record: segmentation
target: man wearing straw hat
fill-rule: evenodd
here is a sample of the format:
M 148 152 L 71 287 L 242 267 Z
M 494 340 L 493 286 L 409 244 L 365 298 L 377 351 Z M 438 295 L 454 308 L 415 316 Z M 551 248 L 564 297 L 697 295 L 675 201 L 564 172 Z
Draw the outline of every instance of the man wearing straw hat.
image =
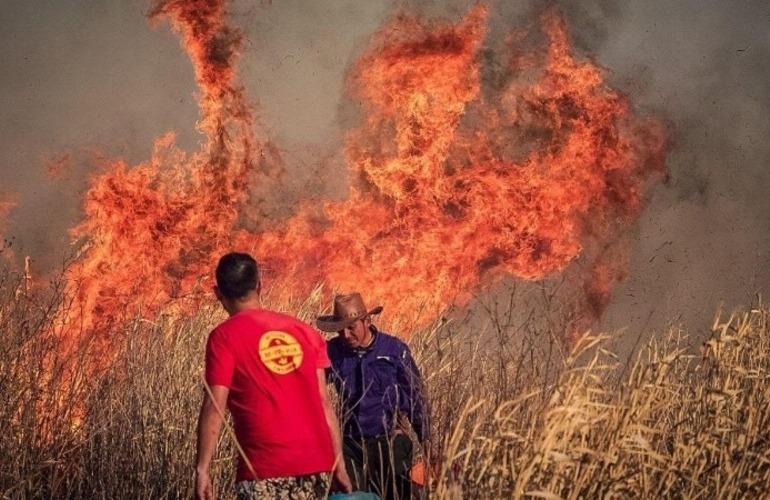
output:
M 274 498 L 313 499 L 326 497 L 333 477 L 342 491 L 352 491 L 342 456 L 339 423 L 328 398 L 324 370 L 330 365 L 323 338 L 308 325 L 293 317 L 261 308 L 260 283 L 256 261 L 249 254 L 231 253 L 221 258 L 216 269 L 216 296 L 230 317 L 211 332 L 207 341 L 205 361 L 205 393 L 198 424 L 196 496 L 205 499 L 214 498 L 210 467 L 222 421 L 225 406 L 231 413 L 239 458 L 236 474 L 236 489 L 239 499 Z
M 412 462 L 412 442 L 400 422 L 399 415 L 407 418 L 421 444 L 428 439 L 427 414 L 421 378 L 408 346 L 396 337 L 378 330 L 372 323 L 371 316 L 378 314 L 384 309 L 381 305 L 368 310 L 359 292 L 335 296 L 332 315 L 317 317 L 316 324 L 320 330 L 339 334 L 327 343 L 331 366 L 327 376 L 334 384 L 340 396 L 343 410 L 343 453 L 354 489 L 374 492 L 386 499 L 411 499 L 411 485 L 409 473 Z

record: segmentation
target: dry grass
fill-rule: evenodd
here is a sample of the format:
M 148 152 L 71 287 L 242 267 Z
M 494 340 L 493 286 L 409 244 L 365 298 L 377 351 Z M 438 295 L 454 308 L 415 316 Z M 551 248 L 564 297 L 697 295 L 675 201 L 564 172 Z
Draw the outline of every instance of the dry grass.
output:
M 768 309 L 763 306 L 717 319 L 711 337 L 695 354 L 684 347 L 683 332 L 673 331 L 647 345 L 627 369 L 605 348 L 607 338 L 586 335 L 570 353 L 560 349 L 554 333 L 557 327 L 542 317 L 513 318 L 510 304 L 491 303 L 482 316 L 487 320 L 442 319 L 415 335 L 411 343 L 426 380 L 433 411 L 433 467 L 438 471 L 431 487 L 434 498 L 700 498 L 763 497 L 770 483 L 770 334 Z M 203 347 L 207 332 L 223 316 L 213 305 L 187 320 L 164 315 L 154 321 L 134 320 L 63 359 L 49 355 L 59 349 L 56 338 L 46 334 L 64 300 L 55 285 L 46 295 L 17 294 L 23 278 L 0 272 L 0 494 L 1 498 L 191 498 L 193 485 L 194 429 L 202 393 L 201 376 Z M 224 433 L 213 473 L 221 494 L 228 497 L 235 451 Z M 322 309 L 318 291 L 302 302 L 277 307 L 310 319 Z M 113 348 L 102 370 L 94 374 L 84 368 L 96 345 L 104 345 L 105 336 Z M 410 318 L 399 318 L 381 326 L 404 331 Z

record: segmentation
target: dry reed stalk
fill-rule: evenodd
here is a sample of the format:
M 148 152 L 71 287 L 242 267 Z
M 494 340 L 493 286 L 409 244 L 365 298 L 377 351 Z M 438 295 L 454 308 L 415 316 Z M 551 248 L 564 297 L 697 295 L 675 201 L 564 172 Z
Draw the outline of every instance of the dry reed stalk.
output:
M 413 334 L 409 341 L 424 375 L 433 412 L 434 464 L 438 471 L 430 488 L 433 498 L 632 498 L 763 497 L 770 483 L 770 313 L 760 302 L 748 311 L 716 316 L 713 332 L 698 353 L 687 347 L 687 338 L 678 329 L 647 344 L 623 371 L 612 353 L 604 350 L 604 336 L 587 336 L 570 354 L 556 344 L 559 322 L 534 311 L 511 313 L 511 300 L 483 307 L 486 318 L 449 315 L 416 332 L 399 331 L 410 326 L 410 318 L 378 318 L 383 329 Z M 0 498 L 190 498 L 194 484 L 192 476 L 204 343 L 210 329 L 222 316 L 213 304 L 189 319 L 168 314 L 151 321 L 137 319 L 127 322 L 113 338 L 115 348 L 103 372 L 89 378 L 85 366 L 99 342 L 85 343 L 71 364 L 43 362 L 57 344 L 43 333 L 59 327 L 57 312 L 67 297 L 15 296 L 13 280 L 0 274 L 0 434 L 8 438 L 0 441 Z M 296 314 L 308 322 L 329 307 L 319 289 L 289 304 L 273 304 L 266 295 L 267 306 Z M 238 450 L 223 435 L 211 473 L 217 484 L 232 484 L 232 462 Z M 61 398 L 54 389 L 63 377 L 75 381 Z M 83 426 L 72 428 L 72 415 L 85 408 Z M 56 439 L 40 439 L 47 428 Z

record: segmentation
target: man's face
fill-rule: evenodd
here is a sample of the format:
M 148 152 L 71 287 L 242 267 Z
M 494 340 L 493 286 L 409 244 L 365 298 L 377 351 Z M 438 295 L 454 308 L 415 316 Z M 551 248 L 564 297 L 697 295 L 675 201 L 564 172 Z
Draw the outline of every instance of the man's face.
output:
M 372 333 L 369 328 L 371 321 L 368 316 L 356 321 L 342 330 L 338 332 L 348 347 L 354 349 L 366 347 L 371 343 L 372 337 Z

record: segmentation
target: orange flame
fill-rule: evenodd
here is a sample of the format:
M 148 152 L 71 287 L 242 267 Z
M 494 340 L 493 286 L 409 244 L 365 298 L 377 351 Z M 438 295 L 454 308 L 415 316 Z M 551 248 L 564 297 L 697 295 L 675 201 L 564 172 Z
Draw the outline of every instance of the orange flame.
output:
M 602 82 L 602 70 L 593 63 L 576 59 L 569 47 L 565 24 L 553 11 L 543 16 L 548 49 L 540 59 L 534 55 L 523 62 L 530 68 L 511 68 L 512 79 L 500 95 L 482 97 L 478 52 L 483 40 L 486 10 L 478 6 L 458 24 L 430 27 L 415 18 L 401 16 L 375 36 L 375 42 L 355 67 L 352 82 L 367 111 L 367 124 L 350 135 L 346 153 L 358 181 L 346 202 L 327 204 L 324 209 L 325 224 L 321 230 L 306 213 L 286 223 L 284 231 L 257 236 L 260 252 L 291 284 L 324 281 L 348 290 L 361 289 L 400 310 L 414 311 L 423 308 L 435 313 L 458 296 L 504 275 L 534 280 L 562 270 L 582 252 L 586 237 L 605 242 L 614 236 L 618 227 L 631 221 L 641 209 L 641 182 L 649 172 L 664 170 L 665 141 L 658 124 L 633 118 L 624 99 Z M 595 264 L 604 274 L 586 287 L 592 302 L 604 300 L 607 265 Z
M 198 153 L 188 156 L 176 147 L 173 132 L 157 139 L 151 160 L 130 169 L 123 161 L 104 161 L 106 172 L 93 180 L 85 199 L 85 221 L 71 230 L 73 237 L 87 239 L 81 260 L 66 273 L 76 300 L 68 319 L 72 332 L 106 327 L 119 311 L 134 313 L 141 307 L 146 315 L 152 315 L 159 305 L 192 292 L 200 277 L 210 272 L 212 259 L 231 248 L 236 222 L 243 218 L 241 210 L 249 199 L 250 174 L 259 166 L 268 173 L 274 172 L 268 161 L 258 156 L 262 147 L 253 132 L 254 118 L 234 77 L 234 64 L 240 44 L 240 34 L 225 24 L 224 2 L 168 0 L 158 3 L 149 16 L 152 21 L 168 17 L 176 31 L 181 33 L 184 45 L 192 59 L 200 92 L 197 98 L 203 115 L 197 126 L 208 139 Z
M 85 199 L 86 220 L 73 230 L 73 236 L 88 239 L 81 261 L 68 272 L 77 305 L 69 321 L 88 330 L 105 326 L 116 310 L 152 314 L 160 304 L 195 292 L 200 277 L 208 275 L 217 256 L 232 249 L 253 250 L 276 274 L 284 294 L 302 294 L 319 282 L 343 289 L 365 291 L 370 301 L 386 303 L 393 310 L 435 312 L 505 275 L 535 280 L 563 270 L 581 254 L 597 272 L 586 284 L 587 299 L 600 314 L 615 272 L 605 250 L 621 228 L 634 220 L 641 208 L 642 183 L 651 172 L 663 172 L 666 143 L 659 123 L 635 117 L 624 98 L 605 84 L 601 67 L 572 53 L 565 24 L 554 11 L 543 15 L 544 51 L 510 58 L 507 83 L 494 89 L 483 86 L 481 51 L 486 33 L 487 7 L 475 7 L 458 23 L 431 24 L 415 16 L 400 14 L 374 36 L 371 46 L 352 69 L 348 84 L 361 99 L 367 122 L 349 134 L 345 150 L 352 180 L 347 201 L 316 206 L 307 201 L 277 230 L 245 231 L 244 219 L 274 184 L 281 162 L 266 158 L 270 146 L 254 134 L 255 119 L 235 81 L 234 65 L 241 36 L 225 23 L 224 1 L 168 0 L 158 3 L 150 19 L 169 18 L 191 56 L 201 93 L 198 98 L 203 115 L 198 126 L 208 139 L 201 151 L 189 157 L 175 147 L 173 133 L 158 139 L 152 159 L 133 168 L 120 161 L 105 162 L 107 171 L 95 179 Z

